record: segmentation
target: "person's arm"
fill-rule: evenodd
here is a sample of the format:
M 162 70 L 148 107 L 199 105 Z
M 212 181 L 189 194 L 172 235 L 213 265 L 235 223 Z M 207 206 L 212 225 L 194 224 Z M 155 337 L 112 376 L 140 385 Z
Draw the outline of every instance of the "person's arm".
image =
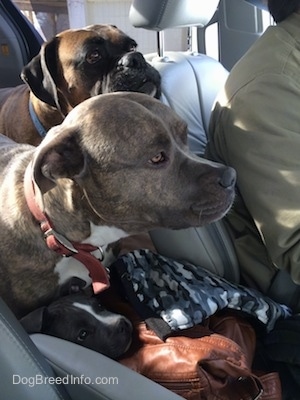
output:
M 286 76 L 270 74 L 257 79 L 240 90 L 228 106 L 224 106 L 220 109 L 218 119 L 213 114 L 210 150 L 213 149 L 214 157 L 237 169 L 237 184 L 241 195 L 249 212 L 252 216 L 266 246 L 268 254 L 274 265 L 289 272 L 295 282 L 300 283 L 300 87 L 292 80 Z

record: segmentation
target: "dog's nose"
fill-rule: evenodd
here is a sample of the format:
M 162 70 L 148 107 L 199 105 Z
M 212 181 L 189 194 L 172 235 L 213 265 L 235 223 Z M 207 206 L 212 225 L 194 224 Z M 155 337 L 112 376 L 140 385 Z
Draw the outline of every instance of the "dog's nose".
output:
M 220 177 L 219 184 L 224 188 L 231 188 L 235 185 L 236 179 L 236 172 L 233 168 L 229 167 L 226 167 L 223 172 L 222 176 Z
M 146 64 L 146 62 L 142 54 L 134 51 L 126 54 L 120 59 L 119 64 L 120 65 L 124 67 L 129 68 L 138 69 L 144 67 Z

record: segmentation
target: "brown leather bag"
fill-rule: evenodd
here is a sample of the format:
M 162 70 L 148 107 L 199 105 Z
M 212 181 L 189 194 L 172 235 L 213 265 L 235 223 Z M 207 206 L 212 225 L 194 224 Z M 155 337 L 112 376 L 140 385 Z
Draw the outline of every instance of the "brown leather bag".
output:
M 158 338 L 154 331 L 148 329 L 145 323 L 135 318 L 134 323 L 134 340 L 130 350 L 120 362 L 124 365 L 162 385 L 186 399 L 191 400 L 252 400 L 256 399 L 269 400 L 278 400 L 282 399 L 280 381 L 277 373 L 261 374 L 254 373 L 251 369 L 256 343 L 256 336 L 252 327 L 246 319 L 230 312 L 224 312 L 206 320 L 206 323 L 180 332 L 169 337 L 164 341 Z

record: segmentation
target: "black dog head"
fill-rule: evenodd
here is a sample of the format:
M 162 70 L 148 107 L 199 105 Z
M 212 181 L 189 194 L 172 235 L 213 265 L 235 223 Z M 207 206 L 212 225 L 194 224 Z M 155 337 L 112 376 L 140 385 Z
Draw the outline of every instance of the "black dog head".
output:
M 117 61 L 116 65 L 106 77 L 104 77 L 102 87 L 102 92 L 105 93 L 121 91 L 131 91 L 144 93 L 156 98 L 160 98 L 161 93 L 160 86 L 160 76 L 157 70 L 150 66 L 146 61 L 141 53 L 134 51 L 127 53 Z
M 112 25 L 92 25 L 81 29 L 64 31 L 42 46 L 40 53 L 35 57 L 24 68 L 21 75 L 36 97 L 53 107 L 57 108 L 64 116 L 73 108 L 84 100 L 99 94 L 117 91 L 135 91 L 149 94 L 157 98 L 160 98 L 160 75 L 154 68 L 147 63 L 141 53 L 136 52 L 137 43 L 116 27 Z
M 46 307 L 42 307 L 28 314 L 20 320 L 23 326 L 28 333 L 43 333 L 61 338 L 81 345 L 103 354 L 111 358 L 116 359 L 126 352 L 131 343 L 132 326 L 128 319 L 121 315 L 110 312 L 101 306 L 95 297 L 89 297 L 82 294 L 76 294 L 62 297 Z

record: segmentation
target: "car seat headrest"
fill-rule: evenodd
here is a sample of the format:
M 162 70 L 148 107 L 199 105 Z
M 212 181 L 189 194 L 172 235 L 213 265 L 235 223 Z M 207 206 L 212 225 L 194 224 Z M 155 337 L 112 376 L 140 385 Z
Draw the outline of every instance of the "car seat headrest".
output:
M 261 9 L 269 11 L 268 10 L 268 1 L 266 0 L 244 0 L 247 2 Z
M 129 14 L 129 19 L 132 25 L 136 27 L 143 28 L 151 30 L 160 31 L 170 28 L 180 28 L 190 26 L 194 26 L 205 27 L 212 18 L 218 6 L 219 0 L 210 0 L 206 1 L 202 0 L 153 0 L 149 1 L 141 0 L 133 0 L 132 3 Z

